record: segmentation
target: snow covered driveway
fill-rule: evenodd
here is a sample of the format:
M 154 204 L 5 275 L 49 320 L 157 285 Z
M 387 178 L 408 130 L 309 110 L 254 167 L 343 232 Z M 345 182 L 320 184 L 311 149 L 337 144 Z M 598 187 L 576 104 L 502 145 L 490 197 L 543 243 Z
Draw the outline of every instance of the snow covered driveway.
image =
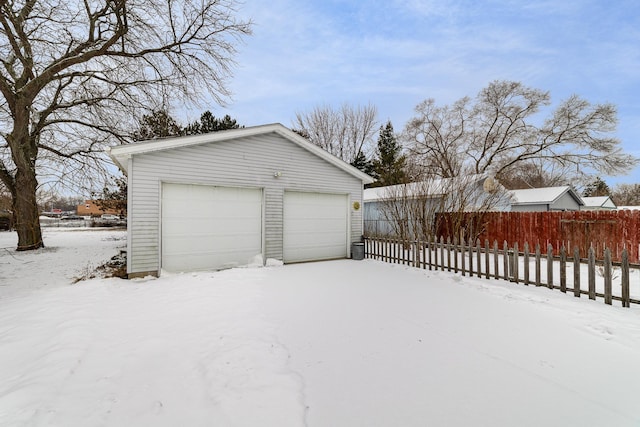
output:
M 339 261 L 176 275 L 143 280 L 95 279 L 70 285 L 71 279 L 91 261 L 95 267 L 118 251 L 124 234 L 90 231 L 81 232 L 47 231 L 48 248 L 39 254 L 18 254 L 4 248 L 0 257 L 0 342 L 0 425 L 5 426 L 423 426 L 636 426 L 640 425 L 640 308 L 625 309 L 574 298 L 544 289 L 426 271 L 372 261 Z M 65 254 L 82 252 L 81 265 Z M 10 247 L 4 240 L 8 234 L 0 234 L 0 247 Z

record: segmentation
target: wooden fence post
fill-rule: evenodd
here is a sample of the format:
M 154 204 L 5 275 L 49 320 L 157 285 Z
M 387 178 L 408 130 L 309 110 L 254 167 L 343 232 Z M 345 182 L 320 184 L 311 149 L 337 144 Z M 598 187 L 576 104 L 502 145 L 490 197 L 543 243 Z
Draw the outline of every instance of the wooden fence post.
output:
M 490 250 L 489 243 L 488 239 L 485 239 L 485 277 L 488 281 L 490 278 Z
M 588 289 L 589 299 L 594 300 L 596 299 L 596 295 L 595 276 L 596 273 L 595 268 L 595 252 L 593 246 L 590 246 L 588 253 Z
M 477 277 L 480 278 L 482 274 L 481 269 L 482 271 L 481 265 L 482 267 L 481 258 L 481 251 L 480 240 L 478 239 L 477 238 L 476 243 L 477 258 L 476 262 L 478 271 L 477 272 Z
M 541 252 L 539 243 L 536 244 L 535 255 L 535 285 L 537 286 L 541 286 Z
M 429 248 L 428 251 L 428 256 L 429 270 L 432 270 L 433 261 L 432 254 L 432 242 L 433 236 L 428 236 L 428 240 L 427 238 Z
M 452 271 L 451 260 L 451 238 L 452 237 L 448 236 L 447 241 L 447 268 L 448 272 L 451 272 Z
M 529 284 L 530 271 L 529 258 L 530 256 L 529 251 L 529 247 L 528 242 L 525 242 L 524 245 L 524 283 L 527 287 Z
M 512 262 L 512 280 L 516 283 L 520 282 L 519 281 L 519 251 L 518 244 L 516 241 L 514 244 Z
M 473 242 L 471 237 L 470 236 L 468 243 L 469 243 L 468 247 L 469 245 L 469 277 L 472 277 L 473 275 Z
M 621 274 L 622 296 L 622 307 L 630 307 L 630 302 L 629 263 L 629 258 L 627 248 L 624 248 L 622 252 L 621 259 Z
M 506 239 L 503 244 L 503 276 L 504 280 L 505 280 L 509 281 L 509 260 L 508 245 Z
M 550 244 L 548 244 L 547 251 L 547 285 L 550 289 L 554 289 L 553 282 L 553 246 Z
M 612 305 L 612 271 L 611 252 L 610 248 L 606 248 L 604 254 L 604 286 L 605 300 L 605 304 Z
M 465 276 L 465 251 L 465 241 L 464 237 L 462 238 L 461 239 L 461 266 L 462 276 Z
M 499 274 L 498 248 L 498 244 L 497 240 L 494 240 L 493 250 L 494 260 L 494 276 L 495 280 L 499 280 L 500 277 Z
M 440 238 L 440 257 L 441 271 L 444 271 L 445 269 L 444 246 L 444 238 L 442 235 Z
M 561 292 L 566 293 L 566 264 L 567 258 L 566 253 L 566 249 L 563 243 L 560 249 L 560 288 Z
M 422 268 L 425 269 L 427 268 L 427 253 L 428 243 L 427 243 L 423 241 L 422 244 L 423 248 L 422 253 Z
M 581 275 L 580 268 L 581 270 L 580 259 L 580 251 L 578 246 L 574 246 L 574 254 L 573 258 L 574 264 L 574 296 L 580 298 L 581 294 L 580 285 L 581 285 L 580 280 Z
M 458 273 L 459 270 L 458 265 L 458 242 L 457 237 L 454 236 L 453 241 L 453 247 L 454 267 L 454 273 Z

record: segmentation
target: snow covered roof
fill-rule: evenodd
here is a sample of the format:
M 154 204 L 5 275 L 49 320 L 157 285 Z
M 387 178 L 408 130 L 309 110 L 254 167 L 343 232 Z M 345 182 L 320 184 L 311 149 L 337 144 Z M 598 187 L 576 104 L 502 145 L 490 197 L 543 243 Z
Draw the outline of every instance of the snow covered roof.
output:
M 363 196 L 363 201 L 368 202 L 393 199 L 400 197 L 425 197 L 434 198 L 447 193 L 452 187 L 452 185 L 457 185 L 457 188 L 462 188 L 470 184 L 475 183 L 488 178 L 486 174 L 477 174 L 454 178 L 443 178 L 417 182 L 365 189 Z
M 606 208 L 615 209 L 616 205 L 613 202 L 609 196 L 596 196 L 592 197 L 581 197 L 584 202 L 584 207 L 589 208 L 591 207 L 596 208 Z
M 224 141 L 272 133 L 276 133 L 337 167 L 361 180 L 366 184 L 374 182 L 373 178 L 356 168 L 312 143 L 278 122 L 264 125 L 221 131 L 198 135 L 166 138 L 147 141 L 131 144 L 111 147 L 106 150 L 109 155 L 123 172 L 127 173 L 128 159 L 134 155 L 184 147 L 195 145 Z
M 560 186 L 556 187 L 550 187 L 526 189 L 511 190 L 511 195 L 513 200 L 512 205 L 522 205 L 545 204 L 552 204 L 566 193 L 569 193 L 576 201 L 580 205 L 585 205 L 581 197 L 573 190 L 571 186 Z

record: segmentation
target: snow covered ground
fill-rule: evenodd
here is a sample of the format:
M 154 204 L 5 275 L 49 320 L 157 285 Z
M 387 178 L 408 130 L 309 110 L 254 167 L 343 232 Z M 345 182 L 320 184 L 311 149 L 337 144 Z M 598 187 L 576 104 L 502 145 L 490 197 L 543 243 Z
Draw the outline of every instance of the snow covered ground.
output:
M 95 279 L 72 283 L 125 247 L 126 233 L 115 230 L 45 230 L 45 248 L 35 253 L 15 253 L 16 234 L 0 232 L 0 425 L 5 426 L 427 426 L 640 426 L 640 306 L 627 309 L 563 295 L 557 291 L 371 261 L 338 261 L 174 275 L 136 280 Z

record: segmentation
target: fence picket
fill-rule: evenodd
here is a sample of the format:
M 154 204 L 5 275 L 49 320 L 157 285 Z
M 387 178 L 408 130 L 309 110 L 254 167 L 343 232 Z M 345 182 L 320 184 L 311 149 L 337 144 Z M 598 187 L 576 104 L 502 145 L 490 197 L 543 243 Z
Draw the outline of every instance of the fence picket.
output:
M 530 269 L 529 260 L 530 256 L 529 251 L 529 247 L 528 242 L 524 242 L 524 249 L 523 247 L 524 253 L 524 283 L 527 287 L 529 285 Z
M 422 242 L 422 268 L 425 269 L 427 268 L 427 257 L 428 243 L 424 242 Z
M 595 254 L 593 246 L 590 246 L 588 253 L 588 289 L 589 299 L 594 300 L 596 299 L 595 280 L 596 271 L 595 270 Z
M 567 262 L 566 249 L 563 243 L 560 249 L 560 288 L 561 292 L 566 293 L 566 260 Z
M 508 245 L 506 241 L 504 241 L 503 246 L 503 276 L 504 280 L 509 280 L 509 260 Z
M 490 253 L 489 243 L 488 239 L 485 239 L 485 277 L 488 281 L 490 278 L 490 259 L 489 255 Z
M 495 280 L 499 280 L 499 271 L 498 250 L 498 244 L 497 240 L 494 240 L 493 250 L 494 254 L 494 276 Z
M 581 277 L 580 270 L 581 270 L 580 265 L 580 252 L 579 247 L 575 246 L 574 249 L 573 261 L 574 275 L 574 297 L 580 298 L 581 294 L 580 287 L 580 275 Z
M 461 266 L 462 276 L 465 276 L 466 272 L 465 271 L 465 239 L 463 238 L 461 238 Z
M 512 265 L 513 275 L 512 273 L 512 278 L 515 283 L 519 283 L 519 255 L 518 244 L 516 241 L 514 244 L 513 252 Z
M 470 237 L 468 242 L 469 256 L 469 276 L 472 277 L 473 275 L 473 242 L 471 237 Z
M 451 240 L 450 235 L 447 239 L 447 269 L 450 273 L 452 271 L 451 260 Z
M 604 284 L 605 300 L 605 304 L 612 305 L 612 269 L 611 250 L 607 247 L 604 253 Z
M 482 266 L 481 259 L 481 250 L 480 241 L 478 238 L 476 241 L 477 263 L 476 261 L 477 267 L 477 277 L 481 279 L 482 273 L 481 269 L 482 271 L 481 264 Z
M 440 263 L 441 271 L 443 271 L 445 270 L 444 253 L 444 238 L 442 235 L 440 238 Z
M 535 257 L 535 285 L 537 286 L 541 286 L 541 252 L 539 243 L 536 244 Z
M 621 271 L 622 303 L 622 307 L 630 307 L 630 294 L 629 271 L 629 257 L 628 252 L 625 247 L 622 252 L 621 259 Z
M 547 285 L 550 289 L 554 289 L 553 282 L 553 246 L 550 244 L 548 244 L 547 249 Z
M 458 265 L 458 244 L 457 237 L 454 237 L 453 242 L 453 247 L 454 267 L 454 271 L 456 274 L 459 270 Z

